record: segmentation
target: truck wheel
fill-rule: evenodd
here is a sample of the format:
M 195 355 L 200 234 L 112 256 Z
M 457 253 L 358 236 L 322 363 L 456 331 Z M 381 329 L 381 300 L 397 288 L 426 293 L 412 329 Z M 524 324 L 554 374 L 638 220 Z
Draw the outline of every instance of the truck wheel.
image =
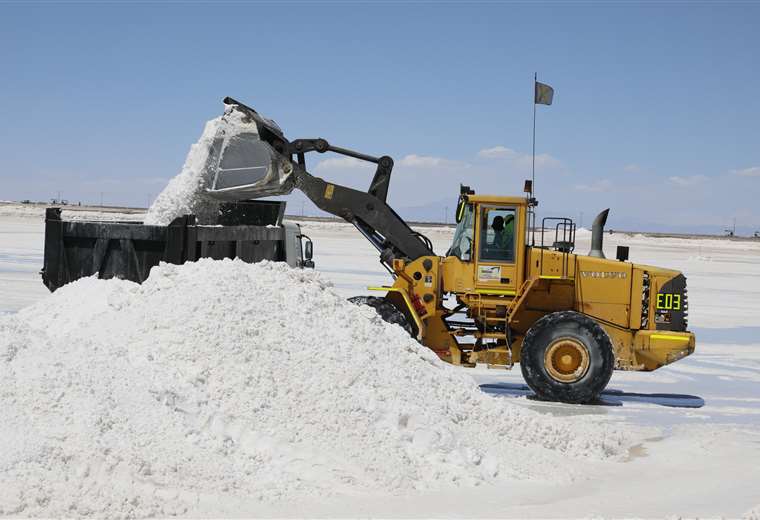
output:
M 523 376 L 528 385 L 540 399 L 573 403 L 587 403 L 595 400 L 607 385 L 611 377 L 615 361 L 613 348 L 609 336 L 597 322 L 585 315 L 571 311 L 562 311 L 547 315 L 538 320 L 528 331 L 523 342 L 520 363 Z
M 411 337 L 413 334 L 413 329 L 405 315 L 389 301 L 382 297 L 368 296 L 356 296 L 348 299 L 348 301 L 357 305 L 367 305 L 374 308 L 380 316 L 385 322 L 400 325 Z

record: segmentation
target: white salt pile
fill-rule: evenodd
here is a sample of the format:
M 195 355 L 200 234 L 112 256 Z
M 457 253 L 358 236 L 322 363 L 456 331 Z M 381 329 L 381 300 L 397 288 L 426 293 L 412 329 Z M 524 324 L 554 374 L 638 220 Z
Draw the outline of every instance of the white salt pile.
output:
M 195 214 L 201 224 L 215 224 L 218 213 L 218 202 L 206 195 L 204 190 L 210 184 L 212 172 L 208 171 L 207 162 L 210 155 L 214 153 L 214 140 L 219 137 L 244 133 L 259 133 L 256 124 L 251 120 L 246 120 L 243 113 L 233 109 L 232 105 L 226 105 L 224 115 L 208 121 L 200 138 L 191 148 L 180 173 L 172 179 L 158 196 L 146 213 L 144 223 L 150 225 L 169 225 L 173 219 L 184 215 Z
M 317 273 L 291 269 L 283 264 L 203 260 L 181 266 L 160 265 L 143 285 L 117 280 L 83 279 L 66 286 L 48 298 L 14 315 L 0 317 L 0 506 L 0 516 L 148 516 L 245 514 L 251 504 L 315 496 L 380 493 L 495 483 L 502 486 L 507 479 L 566 481 L 579 475 L 579 459 L 608 459 L 626 454 L 627 436 L 589 418 L 564 418 L 542 415 L 481 393 L 464 369 L 445 365 L 396 326 L 385 324 L 369 307 L 357 307 L 340 298 Z

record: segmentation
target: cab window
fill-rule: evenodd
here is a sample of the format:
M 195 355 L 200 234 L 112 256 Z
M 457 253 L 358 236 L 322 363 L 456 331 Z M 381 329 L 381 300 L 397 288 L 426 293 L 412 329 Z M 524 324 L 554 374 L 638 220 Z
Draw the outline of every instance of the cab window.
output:
M 484 261 L 514 262 L 515 226 L 516 210 L 512 208 L 485 207 L 481 209 L 480 222 L 480 229 L 479 260 Z

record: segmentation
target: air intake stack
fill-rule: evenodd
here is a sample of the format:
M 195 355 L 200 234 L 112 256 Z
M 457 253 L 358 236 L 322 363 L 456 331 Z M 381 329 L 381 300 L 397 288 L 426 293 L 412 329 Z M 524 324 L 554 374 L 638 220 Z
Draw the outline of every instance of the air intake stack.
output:
M 604 228 L 609 212 L 609 208 L 599 213 L 594 220 L 592 227 L 591 248 L 588 254 L 588 256 L 600 258 L 606 258 L 603 252 L 603 238 Z

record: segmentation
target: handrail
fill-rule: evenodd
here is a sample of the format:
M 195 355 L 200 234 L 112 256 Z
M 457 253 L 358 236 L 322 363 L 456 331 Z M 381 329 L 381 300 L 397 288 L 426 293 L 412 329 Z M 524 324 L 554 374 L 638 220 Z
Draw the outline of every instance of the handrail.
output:
M 541 243 L 540 247 L 541 253 L 540 259 L 539 276 L 543 276 L 543 260 L 544 250 L 548 248 L 544 241 L 547 222 L 557 221 L 554 230 L 554 240 L 552 246 L 553 249 L 563 254 L 562 265 L 562 278 L 567 278 L 569 271 L 569 253 L 575 250 L 576 226 L 573 220 L 567 217 L 545 217 L 542 219 L 541 236 Z M 563 240 L 559 240 L 561 230 Z

